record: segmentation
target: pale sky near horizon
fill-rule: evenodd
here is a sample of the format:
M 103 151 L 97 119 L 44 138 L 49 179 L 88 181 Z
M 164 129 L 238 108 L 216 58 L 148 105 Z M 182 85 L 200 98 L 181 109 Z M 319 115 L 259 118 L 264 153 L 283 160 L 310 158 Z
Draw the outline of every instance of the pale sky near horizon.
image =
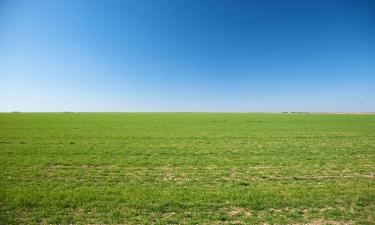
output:
M 44 0 L 0 0 L 0 111 L 187 111 L 256 112 L 300 111 L 323 112 L 375 112 L 375 0 L 308 0 L 304 1 L 290 0 L 240 1 L 220 0 L 126 0 L 122 1 L 78 0 L 50 1 Z

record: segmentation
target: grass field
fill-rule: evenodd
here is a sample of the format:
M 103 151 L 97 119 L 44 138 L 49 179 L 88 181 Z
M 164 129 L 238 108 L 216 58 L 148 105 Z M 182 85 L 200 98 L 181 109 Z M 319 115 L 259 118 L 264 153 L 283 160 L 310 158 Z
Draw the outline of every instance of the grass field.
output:
M 212 224 L 375 224 L 375 115 L 293 114 L 198 113 L 0 113 L 0 147 L 1 167 L 0 224 Z

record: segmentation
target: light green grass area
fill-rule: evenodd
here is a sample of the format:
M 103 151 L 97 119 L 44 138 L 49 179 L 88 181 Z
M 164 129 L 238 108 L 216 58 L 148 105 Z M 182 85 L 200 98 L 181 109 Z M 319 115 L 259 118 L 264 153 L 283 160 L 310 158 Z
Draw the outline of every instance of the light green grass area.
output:
M 0 224 L 222 224 L 375 224 L 375 115 L 293 114 L 200 113 L 1 113 L 0 118 L 0 155 L 1 159 Z

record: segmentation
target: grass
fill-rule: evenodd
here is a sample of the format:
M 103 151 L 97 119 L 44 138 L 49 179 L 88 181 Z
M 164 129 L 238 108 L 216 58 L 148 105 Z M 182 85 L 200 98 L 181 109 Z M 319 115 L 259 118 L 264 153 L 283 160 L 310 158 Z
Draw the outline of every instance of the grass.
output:
M 291 114 L 200 113 L 1 113 L 0 118 L 0 157 L 1 161 L 0 224 L 227 224 L 375 224 L 375 115 Z

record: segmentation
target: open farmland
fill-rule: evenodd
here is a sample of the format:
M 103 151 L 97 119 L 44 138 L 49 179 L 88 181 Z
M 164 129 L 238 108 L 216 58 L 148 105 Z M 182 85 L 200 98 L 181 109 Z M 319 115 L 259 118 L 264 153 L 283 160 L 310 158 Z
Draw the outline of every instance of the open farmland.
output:
M 375 115 L 213 113 L 0 113 L 0 155 L 1 159 L 0 224 L 222 224 L 375 224 Z

